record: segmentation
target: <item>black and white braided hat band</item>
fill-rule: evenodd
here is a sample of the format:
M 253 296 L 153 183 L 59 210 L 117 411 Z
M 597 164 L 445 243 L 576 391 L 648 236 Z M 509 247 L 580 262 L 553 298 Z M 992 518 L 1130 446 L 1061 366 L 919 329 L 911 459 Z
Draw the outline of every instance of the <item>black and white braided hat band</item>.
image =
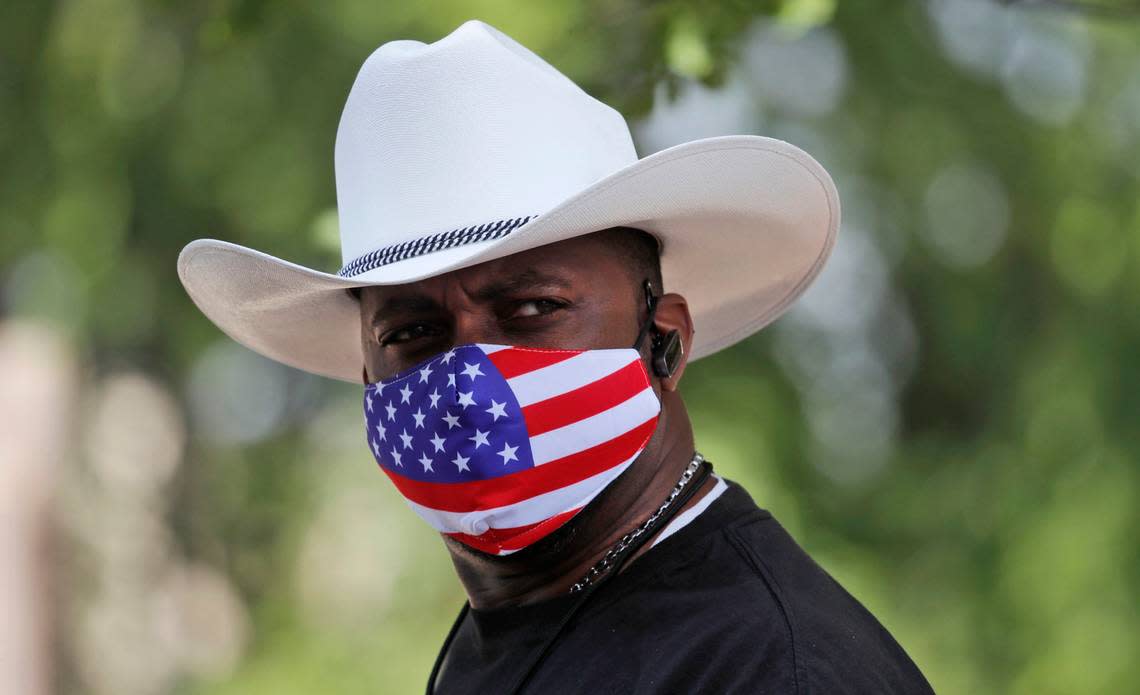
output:
M 490 222 L 478 225 L 460 228 L 384 247 L 359 256 L 342 267 L 336 274 L 342 277 L 353 277 L 382 266 L 437 251 L 477 242 L 501 238 L 539 216 L 536 214 L 528 216 Z

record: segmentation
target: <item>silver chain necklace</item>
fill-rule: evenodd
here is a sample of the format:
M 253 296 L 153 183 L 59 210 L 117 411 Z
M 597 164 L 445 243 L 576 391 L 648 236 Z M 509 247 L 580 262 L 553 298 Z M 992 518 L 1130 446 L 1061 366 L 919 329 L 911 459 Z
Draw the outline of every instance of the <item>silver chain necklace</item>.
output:
M 678 496 L 691 480 L 700 465 L 705 459 L 699 452 L 695 452 L 692 459 L 667 498 L 648 519 L 637 528 L 625 534 L 601 559 L 586 572 L 585 576 L 569 588 L 571 594 L 579 592 L 592 584 L 608 571 L 616 559 L 629 547 L 632 542 L 645 533 L 648 528 L 669 508 Z

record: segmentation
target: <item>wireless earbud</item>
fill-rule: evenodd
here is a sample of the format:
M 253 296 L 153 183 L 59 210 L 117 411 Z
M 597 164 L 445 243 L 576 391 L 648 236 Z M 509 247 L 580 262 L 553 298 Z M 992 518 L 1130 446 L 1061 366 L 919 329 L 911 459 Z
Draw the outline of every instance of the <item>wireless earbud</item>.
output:
M 684 354 L 679 332 L 675 330 L 671 330 L 662 335 L 656 329 L 654 321 L 657 305 L 658 297 L 653 294 L 652 286 L 649 280 L 645 280 L 643 285 L 646 295 L 646 302 L 648 310 L 647 318 L 641 328 L 633 347 L 638 350 L 643 339 L 648 332 L 653 331 L 651 342 L 651 363 L 654 374 L 660 378 L 667 378 L 673 375 L 679 367 Z
M 682 342 L 678 330 L 671 330 L 663 335 L 654 335 L 652 346 L 651 361 L 655 375 L 661 378 L 667 378 L 673 375 L 676 371 L 684 354 Z

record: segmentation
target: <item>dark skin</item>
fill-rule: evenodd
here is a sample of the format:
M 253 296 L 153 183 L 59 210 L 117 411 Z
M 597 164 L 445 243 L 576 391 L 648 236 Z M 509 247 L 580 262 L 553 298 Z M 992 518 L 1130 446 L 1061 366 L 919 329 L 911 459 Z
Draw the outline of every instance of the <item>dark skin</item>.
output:
M 408 284 L 363 287 L 360 295 L 366 380 L 374 383 L 457 345 L 475 342 L 566 349 L 631 347 L 647 314 L 642 283 L 646 278 L 616 253 L 603 231 L 558 242 Z M 623 535 L 643 522 L 666 498 L 690 460 L 695 447 L 690 421 L 678 388 L 687 360 L 668 378 L 657 377 L 649 366 L 650 341 L 647 337 L 640 346 L 652 386 L 662 405 L 658 426 L 644 450 L 631 467 L 559 532 L 517 553 L 502 557 L 483 554 L 445 536 L 445 542 L 472 607 L 490 609 L 531 603 L 566 593 Z M 660 296 L 653 326 L 658 333 L 678 330 L 687 357 L 692 343 L 693 323 L 685 297 L 673 293 Z M 710 478 L 688 504 L 693 505 L 714 484 Z

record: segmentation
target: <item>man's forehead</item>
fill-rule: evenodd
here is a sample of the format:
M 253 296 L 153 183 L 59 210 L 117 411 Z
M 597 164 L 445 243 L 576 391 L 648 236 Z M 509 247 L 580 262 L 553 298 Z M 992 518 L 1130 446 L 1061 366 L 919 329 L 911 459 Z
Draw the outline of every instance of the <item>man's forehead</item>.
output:
M 569 290 L 585 287 L 596 289 L 623 284 L 625 280 L 621 263 L 604 245 L 604 238 L 595 233 L 530 249 L 472 266 L 461 268 L 418 281 L 399 285 L 364 287 L 363 291 L 372 296 L 379 312 L 422 307 L 426 307 L 432 297 L 442 288 L 457 282 L 475 299 L 491 300 L 498 296 L 510 295 L 537 289 L 554 289 Z

